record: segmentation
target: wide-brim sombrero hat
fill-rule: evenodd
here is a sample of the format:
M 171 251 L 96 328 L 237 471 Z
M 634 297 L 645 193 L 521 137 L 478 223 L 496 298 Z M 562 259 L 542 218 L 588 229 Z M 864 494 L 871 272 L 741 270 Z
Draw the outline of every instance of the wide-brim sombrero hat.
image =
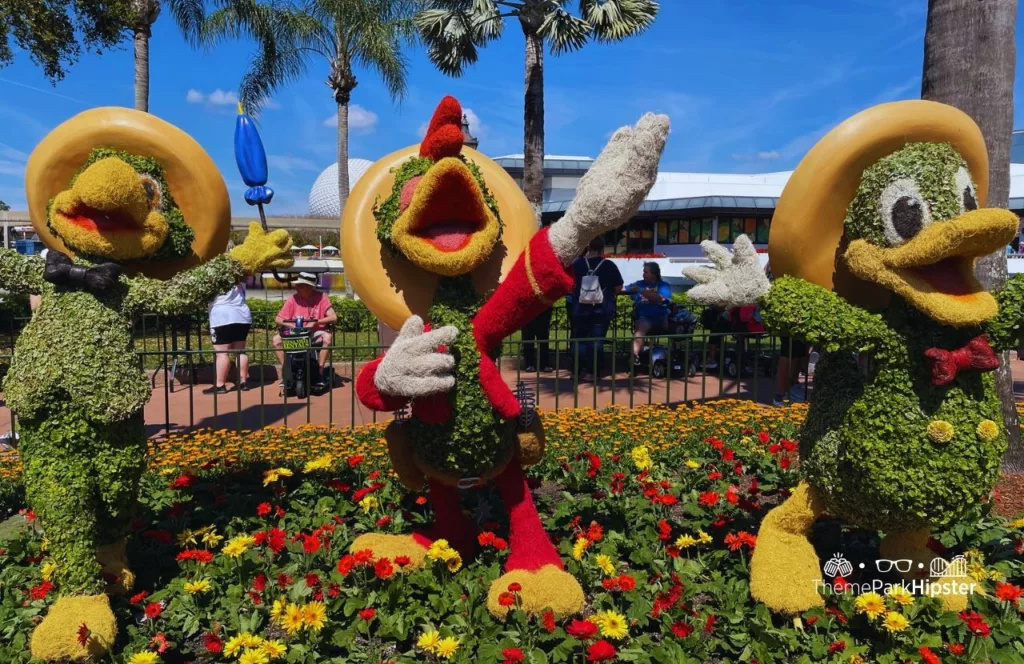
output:
M 155 159 L 163 167 L 165 179 L 176 204 L 195 235 L 190 256 L 166 261 L 141 260 L 124 263 L 126 272 L 164 279 L 224 252 L 229 238 L 231 218 L 229 196 L 224 180 L 210 156 L 193 138 L 180 129 L 148 113 L 120 107 L 101 107 L 82 112 L 53 129 L 33 151 L 29 158 L 26 171 L 26 190 L 31 222 L 41 241 L 49 248 L 73 255 L 60 239 L 52 234 L 47 224 L 48 204 L 57 194 L 68 188 L 71 179 L 86 162 L 91 152 L 98 148 L 109 148 Z

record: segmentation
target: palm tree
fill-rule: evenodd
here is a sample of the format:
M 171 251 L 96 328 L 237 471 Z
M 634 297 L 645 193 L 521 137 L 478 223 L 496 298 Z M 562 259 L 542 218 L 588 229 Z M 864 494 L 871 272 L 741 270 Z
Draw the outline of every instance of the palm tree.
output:
M 138 0 L 130 0 L 133 16 L 133 20 L 130 28 L 134 35 L 135 95 L 135 109 L 148 112 L 149 96 L 149 42 L 152 26 L 160 15 L 162 5 L 166 5 L 183 35 L 191 44 L 195 44 L 199 37 L 204 15 L 204 0 Z
M 414 44 L 417 36 L 412 19 L 422 4 L 415 0 L 304 0 L 298 3 L 269 0 L 219 0 L 220 8 L 210 15 L 204 28 L 204 39 L 212 41 L 222 38 L 250 37 L 257 43 L 258 49 L 240 86 L 240 101 L 250 115 L 255 115 L 274 92 L 305 73 L 314 61 L 323 61 L 329 71 L 325 81 L 337 106 L 337 145 L 339 199 L 343 210 L 349 193 L 348 150 L 348 112 L 352 93 L 358 83 L 355 73 L 357 67 L 374 71 L 381 77 L 393 100 L 402 100 L 406 90 L 407 64 L 402 47 Z
M 1011 137 L 1013 126 L 1013 91 L 1015 71 L 1015 26 L 1018 0 L 1001 0 L 997 2 L 978 2 L 974 0 L 929 0 L 921 97 L 957 107 L 972 117 L 982 130 L 989 153 L 989 182 L 988 205 L 1002 208 L 1008 205 L 1010 181 L 1009 172 Z M 1004 354 L 997 379 L 1007 429 L 1010 435 L 1010 447 L 1003 461 L 1004 469 L 1024 473 L 1024 454 L 1015 406 L 1008 354 Z M 1005 250 L 978 260 L 976 271 L 980 281 L 989 289 L 1000 288 L 1007 281 L 1007 260 Z
M 656 0 L 578 0 L 579 18 L 565 9 L 569 0 L 431 0 L 428 8 L 416 15 L 416 24 L 427 47 L 430 60 L 444 73 L 459 77 L 467 65 L 477 62 L 478 48 L 501 36 L 505 18 L 517 20 L 525 37 L 524 190 L 533 207 L 539 223 L 543 191 L 544 124 L 543 47 L 546 41 L 553 55 L 580 49 L 592 38 L 600 42 L 617 42 L 640 33 L 653 23 L 660 5 Z

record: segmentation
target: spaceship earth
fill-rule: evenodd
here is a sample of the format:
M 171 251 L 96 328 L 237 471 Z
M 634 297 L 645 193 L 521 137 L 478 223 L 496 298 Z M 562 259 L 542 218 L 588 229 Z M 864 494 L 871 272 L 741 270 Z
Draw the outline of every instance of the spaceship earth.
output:
M 314 217 L 339 217 L 341 213 L 338 192 L 338 168 L 336 162 L 322 171 L 315 181 L 309 195 L 309 216 Z M 350 190 L 374 162 L 364 159 L 355 158 L 349 160 L 349 184 Z

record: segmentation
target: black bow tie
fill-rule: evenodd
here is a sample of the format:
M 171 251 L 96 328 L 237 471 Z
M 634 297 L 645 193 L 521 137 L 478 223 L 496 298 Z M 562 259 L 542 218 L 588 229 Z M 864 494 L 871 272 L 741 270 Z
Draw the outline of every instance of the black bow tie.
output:
M 104 292 L 116 285 L 121 272 L 121 267 L 114 263 L 102 263 L 92 267 L 77 265 L 66 255 L 51 249 L 47 254 L 44 279 L 56 285 L 76 290 L 84 290 L 96 294 Z

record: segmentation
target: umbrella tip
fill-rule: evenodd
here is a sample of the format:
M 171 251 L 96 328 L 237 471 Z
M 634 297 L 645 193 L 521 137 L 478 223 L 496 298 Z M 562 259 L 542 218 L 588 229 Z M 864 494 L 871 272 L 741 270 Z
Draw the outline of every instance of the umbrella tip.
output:
M 245 114 L 244 113 L 244 109 L 241 101 L 240 100 L 237 104 L 237 110 L 239 115 Z

